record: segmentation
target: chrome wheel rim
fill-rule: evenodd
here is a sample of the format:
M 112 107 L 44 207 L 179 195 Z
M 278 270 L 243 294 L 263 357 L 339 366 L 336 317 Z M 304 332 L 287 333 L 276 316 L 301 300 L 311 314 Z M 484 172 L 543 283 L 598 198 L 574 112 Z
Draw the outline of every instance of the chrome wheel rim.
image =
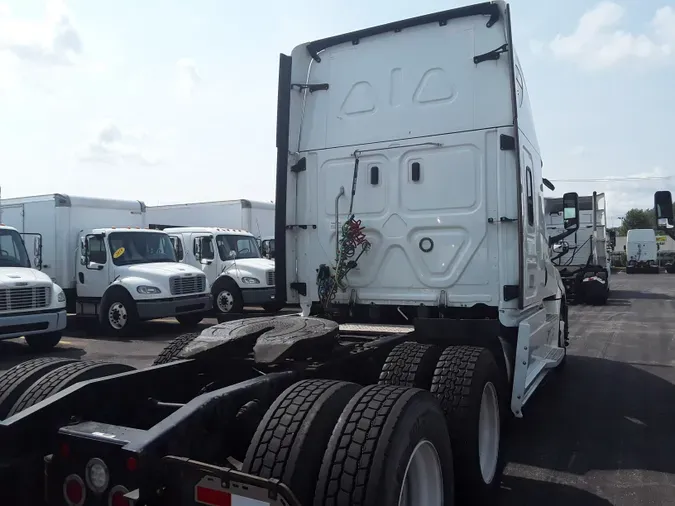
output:
M 225 313 L 229 313 L 232 309 L 234 305 L 234 297 L 231 292 L 226 290 L 222 290 L 218 295 L 216 299 L 216 304 L 220 312 Z
M 479 420 L 478 443 L 480 467 L 483 480 L 486 484 L 490 484 L 493 480 L 495 476 L 498 462 L 500 441 L 500 418 L 498 397 L 495 386 L 491 382 L 487 382 L 484 387 L 481 400 Z
M 422 440 L 417 444 L 410 457 L 406 469 L 403 481 L 403 485 L 399 495 L 398 506 L 443 506 L 443 477 L 442 468 L 437 450 L 432 443 L 427 440 Z
M 108 313 L 108 320 L 111 327 L 116 330 L 120 330 L 126 326 L 128 319 L 128 314 L 126 309 L 124 305 L 120 302 L 114 302 L 110 307 Z

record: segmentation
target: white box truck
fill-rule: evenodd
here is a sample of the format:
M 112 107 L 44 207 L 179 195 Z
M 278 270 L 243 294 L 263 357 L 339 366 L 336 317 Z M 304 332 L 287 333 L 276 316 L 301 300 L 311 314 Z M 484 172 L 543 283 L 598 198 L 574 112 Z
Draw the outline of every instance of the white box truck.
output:
M 626 241 L 626 273 L 629 274 L 642 272 L 643 273 L 659 273 L 659 268 L 657 259 L 658 249 L 655 232 L 653 229 L 632 229 L 628 231 Z
M 146 213 L 148 227 L 155 229 L 163 229 L 169 227 L 220 227 L 245 230 L 251 233 L 259 239 L 275 236 L 274 219 L 275 205 L 271 203 L 240 199 L 236 200 L 175 204 L 156 206 L 148 206 Z
M 22 236 L 15 228 L 4 225 L 0 214 L 0 340 L 23 337 L 31 348 L 42 351 L 52 348 L 58 344 L 61 338 L 61 332 L 67 325 L 66 298 L 61 287 L 46 275 L 33 266 Z M 39 259 L 40 236 L 33 237 L 35 259 Z
M 145 229 L 145 206 L 144 202 L 69 196 L 62 193 L 22 198 L 4 199 L 1 203 L 3 220 L 22 232 L 39 234 L 41 238 L 40 259 L 42 270 L 52 281 L 62 287 L 66 295 L 69 311 L 79 316 L 94 316 L 98 318 L 104 330 L 111 335 L 126 335 L 139 321 L 174 316 L 183 324 L 194 325 L 212 308 L 210 288 L 205 275 L 197 268 L 177 262 L 169 236 L 161 231 Z
M 213 305 L 217 317 L 232 314 L 242 313 L 245 306 L 262 306 L 266 312 L 276 312 L 282 308 L 275 300 L 275 265 L 273 261 L 262 257 L 255 237 L 250 233 L 243 230 L 213 227 L 164 228 L 164 230 L 170 237 L 175 249 L 177 260 L 201 269 L 205 274 L 212 287 Z
M 614 247 L 612 234 L 608 234 L 606 228 L 606 201 L 604 193 L 593 192 L 593 195 L 579 196 L 579 229 L 567 238 L 555 245 L 552 260 L 558 269 L 565 285 L 568 298 L 578 303 L 602 305 L 607 302 L 610 291 L 611 266 L 610 253 Z M 545 198 L 545 215 L 548 237 L 557 236 L 564 231 L 563 198 Z

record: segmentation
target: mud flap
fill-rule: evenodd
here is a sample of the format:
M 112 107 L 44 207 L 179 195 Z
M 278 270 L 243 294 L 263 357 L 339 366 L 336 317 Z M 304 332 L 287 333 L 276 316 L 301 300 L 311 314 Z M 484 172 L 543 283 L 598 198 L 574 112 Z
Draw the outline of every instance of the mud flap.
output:
M 240 504 L 248 506 L 302 506 L 288 487 L 277 480 L 267 479 L 234 470 L 176 456 L 167 456 L 162 459 L 162 478 L 164 490 L 162 497 L 163 503 L 168 506 L 191 505 L 223 506 L 227 505 L 236 506 Z

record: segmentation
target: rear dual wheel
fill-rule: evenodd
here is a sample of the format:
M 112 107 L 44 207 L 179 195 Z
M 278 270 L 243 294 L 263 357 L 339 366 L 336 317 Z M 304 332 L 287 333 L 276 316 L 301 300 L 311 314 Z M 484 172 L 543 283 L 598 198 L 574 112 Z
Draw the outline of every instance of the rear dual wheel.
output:
M 412 342 L 406 342 L 395 347 L 386 360 L 380 376 L 380 384 L 402 385 L 427 389 L 433 394 L 444 413 L 452 443 L 458 496 L 471 504 L 490 504 L 498 493 L 504 465 L 501 449 L 501 427 L 507 411 L 506 381 L 491 352 L 485 348 L 470 346 L 451 346 L 444 349 L 431 345 Z
M 350 505 L 354 504 L 380 506 L 450 506 L 455 503 L 451 445 L 443 413 L 432 395 L 420 389 L 382 385 L 374 385 L 362 388 L 352 383 L 329 380 L 304 380 L 288 388 L 268 410 L 258 428 L 249 447 L 243 466 L 244 471 L 268 478 L 278 479 L 287 484 L 303 505 Z

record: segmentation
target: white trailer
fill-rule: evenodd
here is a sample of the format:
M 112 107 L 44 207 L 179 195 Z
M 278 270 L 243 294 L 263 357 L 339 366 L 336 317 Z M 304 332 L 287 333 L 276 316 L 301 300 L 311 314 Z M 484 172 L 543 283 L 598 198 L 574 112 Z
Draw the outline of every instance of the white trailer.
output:
M 64 289 L 69 311 L 79 316 L 96 316 L 106 332 L 115 335 L 127 334 L 137 321 L 175 316 L 181 323 L 196 324 L 212 307 L 210 288 L 206 276 L 198 269 L 177 262 L 169 236 L 161 231 L 145 229 L 145 206 L 144 202 L 68 196 L 62 193 L 2 200 L 2 220 L 24 233 L 38 234 L 41 239 L 41 246 L 38 254 L 42 272 Z
M 610 253 L 614 247 L 612 237 L 608 236 L 606 228 L 606 201 L 604 193 L 593 192 L 593 195 L 579 196 L 579 229 L 567 238 L 555 245 L 552 260 L 558 269 L 565 285 L 568 298 L 577 302 L 601 305 L 607 302 L 610 289 L 611 264 Z M 545 218 L 548 238 L 564 233 L 563 198 L 545 198 Z
M 154 229 L 162 229 L 170 227 L 216 227 L 246 230 L 258 238 L 274 236 L 274 215 L 275 207 L 273 203 L 259 202 L 243 199 L 236 200 L 190 203 L 155 206 L 148 206 L 146 214 L 148 226 Z
M 638 272 L 649 273 L 659 273 L 658 259 L 658 248 L 655 231 L 652 229 L 632 229 L 628 231 L 626 241 L 626 258 L 627 262 L 626 273 L 630 274 Z
M 42 350 L 50 349 L 57 345 L 61 338 L 61 332 L 67 325 L 66 298 L 62 288 L 45 274 L 39 271 L 39 256 L 40 236 L 33 236 L 30 242 L 33 255 L 29 255 L 21 234 L 13 227 L 0 224 L 0 340 L 23 337 L 31 348 Z M 31 257 L 36 260 L 37 265 L 32 264 Z

